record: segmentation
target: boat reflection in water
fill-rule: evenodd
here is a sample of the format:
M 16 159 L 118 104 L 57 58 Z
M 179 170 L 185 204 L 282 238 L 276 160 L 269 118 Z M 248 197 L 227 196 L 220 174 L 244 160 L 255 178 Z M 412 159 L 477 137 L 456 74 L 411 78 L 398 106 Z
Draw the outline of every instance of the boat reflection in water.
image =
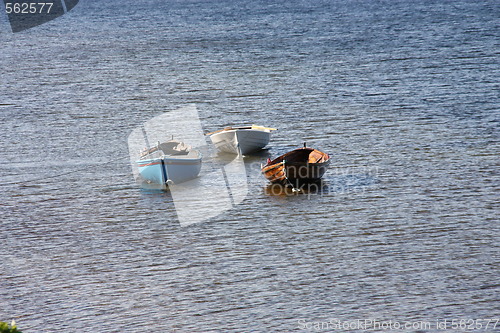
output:
M 267 184 L 264 189 L 264 192 L 266 195 L 279 197 L 284 196 L 301 195 L 305 195 L 309 196 L 314 195 L 320 195 L 324 194 L 329 193 L 329 188 L 326 182 L 320 180 L 315 182 L 296 182 L 293 186 L 276 183 Z

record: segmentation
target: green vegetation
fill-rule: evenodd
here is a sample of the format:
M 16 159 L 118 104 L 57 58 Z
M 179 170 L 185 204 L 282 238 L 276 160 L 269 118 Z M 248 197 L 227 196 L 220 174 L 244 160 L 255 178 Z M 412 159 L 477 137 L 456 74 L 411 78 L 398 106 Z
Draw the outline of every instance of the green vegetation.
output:
M 22 332 L 18 330 L 16 326 L 15 321 L 11 321 L 13 322 L 9 325 L 9 324 L 4 322 L 0 322 L 0 333 L 22 333 Z

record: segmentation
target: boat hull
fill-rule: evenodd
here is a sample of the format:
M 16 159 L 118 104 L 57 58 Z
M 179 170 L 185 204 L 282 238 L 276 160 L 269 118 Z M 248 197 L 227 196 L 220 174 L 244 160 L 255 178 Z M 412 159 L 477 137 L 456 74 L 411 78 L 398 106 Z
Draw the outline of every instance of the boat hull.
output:
M 211 135 L 210 138 L 213 143 L 219 151 L 227 153 L 238 154 L 249 154 L 260 150 L 268 144 L 270 140 L 271 131 L 251 129 L 237 129 L 235 130 L 230 130 L 224 131 Z
M 164 185 L 170 182 L 177 184 L 193 179 L 197 177 L 201 169 L 202 160 L 201 153 L 192 151 L 194 156 L 182 156 L 178 157 L 174 156 L 167 156 L 150 159 L 144 159 L 137 161 L 138 168 L 140 174 L 147 182 L 160 185 Z
M 315 182 L 320 180 L 325 173 L 330 163 L 330 158 L 327 154 L 311 148 L 301 148 L 285 154 L 270 162 L 262 168 L 263 175 L 272 183 L 280 183 L 286 185 L 295 185 L 296 183 L 307 182 Z

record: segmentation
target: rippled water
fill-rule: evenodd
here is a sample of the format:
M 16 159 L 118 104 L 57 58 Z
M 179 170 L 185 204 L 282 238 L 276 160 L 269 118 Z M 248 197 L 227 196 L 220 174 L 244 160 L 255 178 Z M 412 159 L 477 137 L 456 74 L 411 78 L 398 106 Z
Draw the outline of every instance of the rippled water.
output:
M 151 331 L 166 332 L 281 332 L 314 330 L 313 323 L 339 319 L 347 322 L 367 319 L 433 323 L 420 331 L 437 331 L 435 320 L 498 318 L 499 314 L 499 101 L 499 3 L 494 1 L 369 1 L 269 2 L 140 1 L 132 3 L 88 1 L 81 3 L 65 16 L 23 33 L 11 34 L 3 19 L 0 94 L 1 172 L 0 321 L 15 319 L 23 332 Z M 179 225 L 170 192 L 141 190 L 134 182 L 128 157 L 127 138 L 132 129 L 154 116 L 189 104 L 197 106 L 205 132 L 235 123 L 257 123 L 278 128 L 266 153 L 245 159 L 250 192 L 242 204 L 208 221 L 185 227 Z M 254 166 L 300 145 L 304 142 L 331 154 L 332 160 L 322 191 L 299 195 L 271 193 Z

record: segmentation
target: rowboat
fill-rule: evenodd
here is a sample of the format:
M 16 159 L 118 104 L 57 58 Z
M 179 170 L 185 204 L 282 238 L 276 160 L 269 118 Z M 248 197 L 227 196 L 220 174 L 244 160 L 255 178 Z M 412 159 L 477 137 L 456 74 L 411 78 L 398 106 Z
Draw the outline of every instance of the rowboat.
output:
M 196 178 L 201 170 L 202 154 L 196 150 L 191 150 L 191 147 L 181 142 L 172 140 L 163 143 L 159 143 L 154 147 L 145 150 L 141 152 L 140 159 L 136 161 L 140 175 L 149 183 L 161 185 L 168 185 L 170 183 L 178 184 Z
M 260 150 L 268 144 L 270 140 L 271 131 L 276 130 L 277 129 L 255 125 L 250 126 L 228 127 L 214 132 L 208 133 L 212 142 L 219 151 L 229 153 L 243 155 L 255 152 Z
M 329 155 L 318 150 L 308 147 L 307 148 L 304 143 L 304 147 L 286 153 L 273 160 L 268 159 L 267 164 L 262 167 L 262 172 L 267 179 L 272 183 L 279 183 L 285 185 L 290 185 L 295 186 L 295 184 L 303 182 L 312 182 L 320 180 L 326 171 L 330 161 Z

